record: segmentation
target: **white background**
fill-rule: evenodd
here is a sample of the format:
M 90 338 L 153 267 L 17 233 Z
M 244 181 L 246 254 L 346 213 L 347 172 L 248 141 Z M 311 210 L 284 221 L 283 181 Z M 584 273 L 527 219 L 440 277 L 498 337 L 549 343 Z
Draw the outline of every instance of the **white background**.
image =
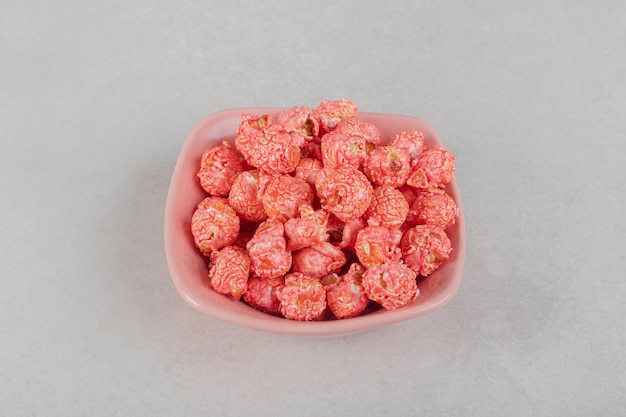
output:
M 217 416 L 433 415 L 450 416 L 614 416 L 626 414 L 625 202 L 626 6 L 621 1 L 469 1 L 443 2 L 391 1 L 153 1 L 0 1 L 0 268 L 0 416 L 212 415 Z M 163 244 L 163 213 L 170 176 L 186 134 L 204 115 L 227 108 L 314 106 L 324 98 L 350 98 L 364 111 L 407 114 L 427 120 L 457 157 L 457 177 L 463 200 L 468 237 L 467 260 L 461 288 L 449 305 L 428 316 L 351 336 L 319 339 L 288 337 L 246 329 L 206 317 L 184 302 L 169 279 Z

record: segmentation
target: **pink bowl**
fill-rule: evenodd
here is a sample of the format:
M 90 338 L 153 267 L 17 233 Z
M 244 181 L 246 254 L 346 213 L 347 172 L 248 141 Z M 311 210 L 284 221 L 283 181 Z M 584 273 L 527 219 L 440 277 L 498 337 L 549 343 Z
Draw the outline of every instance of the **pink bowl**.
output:
M 465 225 L 459 190 L 455 179 L 445 188 L 459 206 L 459 215 L 456 224 L 446 230 L 454 248 L 450 259 L 430 276 L 418 282 L 419 296 L 409 304 L 396 310 L 377 310 L 354 318 L 339 320 L 301 322 L 273 316 L 257 310 L 244 303 L 215 292 L 210 288 L 205 260 L 196 248 L 190 230 L 190 221 L 196 206 L 206 195 L 199 185 L 196 175 L 201 155 L 205 149 L 218 145 L 227 140 L 234 144 L 234 133 L 243 113 L 276 115 L 282 110 L 277 108 L 239 108 L 218 112 L 207 116 L 196 125 L 187 138 L 179 155 L 171 180 L 165 209 L 164 238 L 167 261 L 174 285 L 184 299 L 201 312 L 222 320 L 254 329 L 278 333 L 313 336 L 327 336 L 353 333 L 417 317 L 441 308 L 451 300 L 460 285 L 466 252 Z M 423 132 L 428 145 L 442 144 L 432 127 L 420 119 L 408 116 L 360 112 L 357 117 L 375 124 L 381 132 L 383 140 L 388 140 L 395 134 L 404 130 L 418 130 Z

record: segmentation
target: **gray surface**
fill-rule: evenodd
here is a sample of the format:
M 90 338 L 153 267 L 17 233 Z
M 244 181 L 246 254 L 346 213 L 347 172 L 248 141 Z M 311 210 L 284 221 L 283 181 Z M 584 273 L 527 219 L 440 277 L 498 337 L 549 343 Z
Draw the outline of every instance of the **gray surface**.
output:
M 624 212 L 626 73 L 626 7 L 622 1 L 443 2 L 421 6 L 414 2 L 172 2 L 4 2 L 0 16 L 0 183 L 3 195 L 0 214 L 2 290 L 0 294 L 0 414 L 4 416 L 59 415 L 220 415 L 227 416 L 276 415 L 623 416 L 626 405 Z M 457 173 L 467 220 L 468 254 L 463 283 L 450 305 L 426 317 L 351 336 L 326 339 L 305 339 L 266 334 L 210 319 L 186 305 L 169 280 L 162 239 L 162 219 L 169 178 L 184 139 L 193 125 L 208 113 L 231 107 L 313 105 L 325 98 L 350 98 L 364 111 L 410 114 L 429 121 L 458 159 Z

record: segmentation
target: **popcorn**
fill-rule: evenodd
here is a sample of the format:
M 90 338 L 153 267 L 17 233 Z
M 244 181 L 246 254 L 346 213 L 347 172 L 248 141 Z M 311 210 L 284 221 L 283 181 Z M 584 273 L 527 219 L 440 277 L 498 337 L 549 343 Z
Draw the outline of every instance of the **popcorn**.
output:
M 234 180 L 228 198 L 229 204 L 241 218 L 253 222 L 260 222 L 267 218 L 262 199 L 260 197 L 260 173 L 258 170 L 242 171 Z
M 309 246 L 322 244 L 328 240 L 328 235 L 327 231 L 329 214 L 322 209 L 314 210 L 312 206 L 304 204 L 299 208 L 300 218 L 289 218 L 284 224 L 285 232 L 288 238 L 287 249 L 294 251 Z
M 444 230 L 437 226 L 421 225 L 417 225 L 406 232 L 402 238 L 400 246 L 405 264 L 414 271 L 423 276 L 428 276 L 444 262 L 448 259 L 452 249 L 451 243 Z
M 279 286 L 284 285 L 284 277 L 272 278 L 265 278 L 251 277 L 248 281 L 246 292 L 243 295 L 244 301 L 256 309 L 272 314 L 279 315 L 280 313 L 280 302 L 276 294 L 276 291 Z
M 367 268 L 370 268 L 382 264 L 388 259 L 399 260 L 401 255 L 397 240 L 388 228 L 380 226 L 367 226 L 358 232 L 355 244 L 355 252 L 361 264 Z
M 219 293 L 232 295 L 235 299 L 239 300 L 246 291 L 249 276 L 250 264 L 250 258 L 242 248 L 235 246 L 226 246 L 220 250 L 212 253 L 210 257 L 211 263 L 209 274 L 212 288 Z
M 456 218 L 458 215 L 458 209 L 453 198 L 448 195 L 442 189 L 436 188 L 431 191 L 422 192 L 418 194 L 410 210 L 412 215 L 413 221 L 417 224 L 426 224 L 432 226 L 438 226 L 445 230 L 455 223 Z
M 346 99 L 342 99 L 338 100 L 324 100 L 318 104 L 315 110 L 316 115 L 320 121 L 320 125 L 324 131 L 328 132 L 332 130 L 343 120 L 355 117 L 358 111 L 358 107 L 353 103 Z
M 321 283 L 318 279 L 309 277 L 301 273 L 296 272 L 285 276 L 284 284 L 278 287 L 276 293 L 277 297 L 280 302 L 279 310 L 285 318 L 296 320 L 305 321 L 313 320 L 321 315 L 326 308 L 326 293 Z
M 244 170 L 244 165 L 241 159 L 232 149 L 228 142 L 224 142 L 223 144 L 214 148 L 205 150 L 201 158 L 201 167 L 197 174 L 201 185 L 204 190 L 211 195 L 224 197 L 228 195 L 233 183 L 234 176 Z
M 313 278 L 321 278 L 329 274 L 338 272 L 341 267 L 346 263 L 346 255 L 338 248 L 329 242 L 325 242 L 319 245 L 309 246 L 294 252 L 292 256 L 293 260 L 293 271 L 302 273 Z
M 235 149 L 227 142 L 203 152 L 197 174 L 200 184 L 208 196 L 199 203 L 191 218 L 191 233 L 200 253 L 208 257 L 208 279 L 213 290 L 239 300 L 260 311 L 294 320 L 348 319 L 362 314 L 370 303 L 377 303 L 386 309 L 397 309 L 417 298 L 417 276 L 427 277 L 449 258 L 453 246 L 444 230 L 455 223 L 459 211 L 454 200 L 444 191 L 454 172 L 455 156 L 440 146 L 427 147 L 423 133 L 418 131 L 402 131 L 395 134 L 387 145 L 383 145 L 381 133 L 374 124 L 359 119 L 357 106 L 348 100 L 323 100 L 315 109 L 299 106 L 283 110 L 274 120 L 268 115 L 243 114 L 235 133 Z
M 333 171 L 316 183 L 317 194 L 324 209 L 334 214 L 336 217 L 345 222 L 360 217 L 364 214 L 372 200 L 373 189 L 367 178 L 363 173 L 353 168 L 343 168 Z
M 298 212 L 298 208 L 304 204 L 311 205 L 314 199 L 314 193 L 311 187 L 303 180 L 287 175 L 279 175 L 269 180 L 266 187 L 261 190 L 263 206 L 268 217 L 275 217 L 281 219 L 281 221 L 294 217 Z
M 284 236 L 284 226 L 278 219 L 268 219 L 259 225 L 254 235 L 246 246 L 251 262 L 251 270 L 256 276 L 264 278 L 277 278 L 287 273 L 291 267 L 292 261 L 292 257 L 291 252 L 286 249 L 286 240 Z
M 367 210 L 365 216 L 369 225 L 381 226 L 395 229 L 399 228 L 404 222 L 409 212 L 409 205 L 402 193 L 391 186 L 384 185 L 374 189 L 372 201 Z
M 365 294 L 372 300 L 378 303 L 387 309 L 391 310 L 399 308 L 405 305 L 416 297 L 419 291 L 416 282 L 416 273 L 404 264 L 394 261 L 387 260 L 383 263 L 374 267 L 368 269 L 363 276 L 362 283 Z
M 234 243 L 237 238 L 240 228 L 240 222 L 239 218 L 226 199 L 219 197 L 207 197 L 199 203 L 192 217 L 191 224 L 191 229 L 195 244 L 203 255 L 210 256 L 212 252 Z
M 437 145 L 425 151 L 418 156 L 414 163 L 413 168 L 406 182 L 409 185 L 416 188 L 425 189 L 436 187 L 443 187 L 451 181 L 455 168 L 455 158 L 454 154 Z
M 324 278 L 322 282 L 326 290 L 327 303 L 334 316 L 340 319 L 355 317 L 364 311 L 370 301 L 363 289 L 362 280 L 365 268 L 356 262 L 351 264 L 346 274 L 339 276 L 332 274 Z
M 363 167 L 363 171 L 374 184 L 381 185 L 389 185 L 396 188 L 402 186 L 407 180 L 411 171 L 411 167 L 409 158 L 406 154 L 391 146 L 381 146 L 371 151 Z

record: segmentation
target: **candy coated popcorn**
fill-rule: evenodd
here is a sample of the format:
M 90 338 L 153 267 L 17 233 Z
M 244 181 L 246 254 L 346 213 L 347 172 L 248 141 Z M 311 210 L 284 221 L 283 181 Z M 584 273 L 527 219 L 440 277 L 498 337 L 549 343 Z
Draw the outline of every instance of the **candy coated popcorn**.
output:
M 248 281 L 246 292 L 242 295 L 245 302 L 257 309 L 268 313 L 277 315 L 280 314 L 280 302 L 277 297 L 276 291 L 279 286 L 284 285 L 284 277 L 272 278 L 267 278 L 251 277 Z
M 350 167 L 358 169 L 365 160 L 367 155 L 366 143 L 363 137 L 359 136 L 352 136 L 342 133 L 333 131 L 323 136 L 321 140 L 321 150 L 323 165 L 326 168 L 337 169 L 343 167 Z
M 379 129 L 372 123 L 354 118 L 342 120 L 335 128 L 333 131 L 343 133 L 352 136 L 361 136 L 365 141 L 368 148 L 373 148 L 381 144 L 382 139 Z
M 318 104 L 315 110 L 315 113 L 319 120 L 323 130 L 327 132 L 331 131 L 343 120 L 355 117 L 358 111 L 358 107 L 353 103 L 346 99 L 341 99 L 339 100 L 324 100 Z
M 309 277 L 301 273 L 297 273 L 286 274 L 284 284 L 278 287 L 276 293 L 277 297 L 280 302 L 280 311 L 286 318 L 296 320 L 307 321 L 312 320 L 320 316 L 326 308 L 326 292 L 319 279 Z
M 405 264 L 414 271 L 423 276 L 428 276 L 447 260 L 452 250 L 451 242 L 443 229 L 437 226 L 421 225 L 417 225 L 406 232 L 401 241 L 401 246 L 402 254 Z
M 364 267 L 369 268 L 383 263 L 388 259 L 399 260 L 401 255 L 400 249 L 397 245 L 397 236 L 387 228 L 380 226 L 367 226 L 358 232 L 355 244 L 355 252 L 360 262 Z
M 294 251 L 309 246 L 322 244 L 328 240 L 328 235 L 327 231 L 329 214 L 322 209 L 314 210 L 311 205 L 303 204 L 298 210 L 300 214 L 299 218 L 294 217 L 287 220 L 284 225 L 285 230 L 288 240 L 287 249 Z
M 258 222 L 262 221 L 267 217 L 260 194 L 260 174 L 258 170 L 248 170 L 240 173 L 234 180 L 228 196 L 228 200 L 230 205 L 241 218 L 253 222 Z
M 332 213 L 342 221 L 346 222 L 352 219 L 360 217 L 364 214 L 371 202 L 372 198 L 373 190 L 372 186 L 365 175 L 361 172 L 353 168 L 343 168 L 332 171 L 316 183 L 317 194 L 324 209 Z
M 271 174 L 289 173 L 295 170 L 300 158 L 300 149 L 306 142 L 305 136 L 299 132 L 286 132 L 281 125 L 271 123 L 268 115 L 261 116 L 243 115 L 243 119 L 237 130 L 237 136 L 235 142 L 236 148 L 244 157 L 250 165 Z
M 313 278 L 321 278 L 329 274 L 337 272 L 346 262 L 346 256 L 341 250 L 328 241 L 318 245 L 306 247 L 297 251 L 293 252 L 293 271 L 302 273 Z
M 372 201 L 367 210 L 365 216 L 369 225 L 380 226 L 397 229 L 404 223 L 409 211 L 409 205 L 402 193 L 398 190 L 388 185 L 384 185 L 374 189 Z
M 240 228 L 240 222 L 239 218 L 226 199 L 219 197 L 207 197 L 199 203 L 192 217 L 191 228 L 195 243 L 199 250 L 205 255 L 209 256 L 212 252 L 234 243 L 237 238 Z
M 284 220 L 294 217 L 298 212 L 298 208 L 304 204 L 311 205 L 314 199 L 314 192 L 310 185 L 301 179 L 286 175 L 280 175 L 270 179 L 266 186 L 261 189 L 263 206 L 268 217 L 275 217 Z
M 244 114 L 235 132 L 235 150 L 227 141 L 203 152 L 197 174 L 201 186 L 210 196 L 199 203 L 192 217 L 191 229 L 195 243 L 201 253 L 209 258 L 208 275 L 212 288 L 264 312 L 295 320 L 347 319 L 363 313 L 371 299 L 388 310 L 404 306 L 418 295 L 415 277 L 429 275 L 449 258 L 452 247 L 444 229 L 455 223 L 458 212 L 455 202 L 444 190 L 454 171 L 455 155 L 439 146 L 428 148 L 420 131 L 400 131 L 384 147 L 377 125 L 358 119 L 358 107 L 347 99 L 321 101 L 315 109 L 299 106 L 283 110 L 274 120 L 268 115 Z
M 286 249 L 286 240 L 284 236 L 284 226 L 278 219 L 268 219 L 259 225 L 254 235 L 246 246 L 251 263 L 251 269 L 252 273 L 259 277 L 266 278 L 274 278 L 279 277 L 288 272 L 292 264 L 292 257 L 291 252 Z
M 227 196 L 232 185 L 234 176 L 244 170 L 244 165 L 240 157 L 234 151 L 228 142 L 225 142 L 221 145 L 210 149 L 206 149 L 201 158 L 201 167 L 197 174 L 203 189 L 208 193 L 215 196 Z
M 300 132 L 309 138 L 313 138 L 319 136 L 319 129 L 320 125 L 319 120 L 313 110 L 307 107 L 301 106 L 296 106 L 292 108 L 284 110 L 278 115 L 276 123 L 281 125 L 286 132 Z
M 374 184 L 381 185 L 389 185 L 397 188 L 403 185 L 406 181 L 411 171 L 410 160 L 406 154 L 390 146 L 381 146 L 369 152 L 368 157 L 363 166 L 363 171 Z
M 249 275 L 250 265 L 250 258 L 242 248 L 235 246 L 226 246 L 220 250 L 212 253 L 210 257 L 211 262 L 210 266 L 209 275 L 212 287 L 217 292 L 223 294 L 229 294 L 238 300 L 246 292 Z
M 426 224 L 432 226 L 438 226 L 445 230 L 455 223 L 458 213 L 458 209 L 453 198 L 437 187 L 431 191 L 422 192 L 418 194 L 411 208 L 412 217 L 414 222 L 418 224 Z
M 418 131 L 404 131 L 395 135 L 387 145 L 391 146 L 409 157 L 410 162 L 412 165 L 419 155 L 427 149 L 427 146 L 425 142 L 423 133 Z
M 431 148 L 421 153 L 413 164 L 413 168 L 406 182 L 409 185 L 416 188 L 425 189 L 436 187 L 443 187 L 451 181 L 455 168 L 455 157 L 453 153 L 446 150 L 440 146 L 436 145 Z
M 339 276 L 332 274 L 323 279 L 322 283 L 326 289 L 327 303 L 334 316 L 340 319 L 355 317 L 362 313 L 369 303 L 369 299 L 364 291 L 362 283 L 362 278 L 366 268 L 355 262 L 351 264 L 346 274 Z
M 381 264 L 373 267 L 367 270 L 363 276 L 362 283 L 364 291 L 370 299 L 380 304 L 385 308 L 391 310 L 401 307 L 407 304 L 417 296 L 418 292 L 416 281 L 416 273 L 404 264 L 394 261 L 388 260 Z
M 323 168 L 322 162 L 320 160 L 312 158 L 301 158 L 298 165 L 295 170 L 294 176 L 307 182 L 311 187 L 315 188 L 315 183 L 319 173 Z

